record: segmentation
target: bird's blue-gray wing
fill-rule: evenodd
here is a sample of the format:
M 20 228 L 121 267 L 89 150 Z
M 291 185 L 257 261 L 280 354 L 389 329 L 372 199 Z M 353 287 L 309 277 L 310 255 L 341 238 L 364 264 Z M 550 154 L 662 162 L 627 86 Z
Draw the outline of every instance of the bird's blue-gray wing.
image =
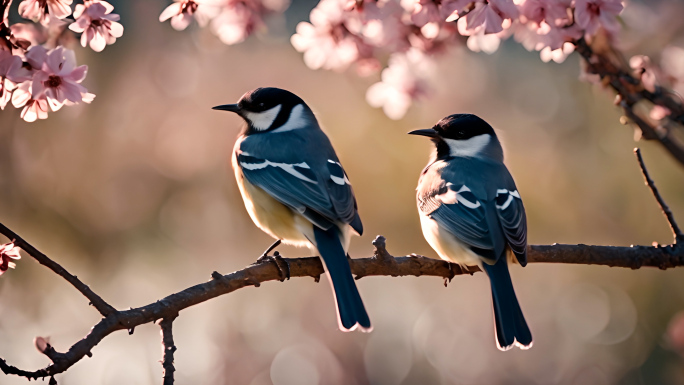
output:
M 246 180 L 265 191 L 275 199 L 302 214 L 318 226 L 327 230 L 333 225 L 337 216 L 326 190 L 319 182 L 317 175 L 306 162 L 292 163 L 275 162 L 244 154 L 239 152 L 236 158 Z
M 468 186 L 463 179 L 454 177 L 447 172 L 453 181 L 448 181 L 442 178 L 442 172 L 436 171 L 424 180 L 432 181 L 430 186 L 420 183 L 418 191 L 418 202 L 421 212 L 436 221 L 441 228 L 447 231 L 489 263 L 495 263 L 504 253 L 506 245 L 506 239 L 499 224 L 495 200 L 488 200 L 479 185 Z
M 350 224 L 353 229 L 361 236 L 363 232 L 362 223 L 358 214 L 358 210 L 357 205 L 351 184 L 347 175 L 336 156 L 330 156 L 326 163 L 326 167 L 329 173 L 329 177 L 327 177 L 325 183 L 329 194 L 330 200 L 338 217 L 343 221 Z
M 506 170 L 507 179 L 505 187 L 497 189 L 496 196 L 496 211 L 504 234 L 510 248 L 513 252 L 521 265 L 525 266 L 527 262 L 527 256 L 526 252 L 527 242 L 527 226 L 526 215 L 523 203 L 519 193 L 510 175 Z
M 437 222 L 440 227 L 446 230 L 466 245 L 482 249 L 493 249 L 494 246 L 489 233 L 485 208 L 470 190 L 463 189 L 464 185 L 449 184 L 445 183 L 436 189 L 427 189 L 419 190 L 418 201 L 420 211 Z
M 252 184 L 261 188 L 277 200 L 297 211 L 310 220 L 319 227 L 327 230 L 334 224 L 338 222 L 349 223 L 360 235 L 363 229 L 357 211 L 356 202 L 348 179 L 336 157 L 326 160 L 326 164 L 309 164 L 305 162 L 291 163 L 277 162 L 241 153 L 237 153 L 237 160 L 246 179 Z

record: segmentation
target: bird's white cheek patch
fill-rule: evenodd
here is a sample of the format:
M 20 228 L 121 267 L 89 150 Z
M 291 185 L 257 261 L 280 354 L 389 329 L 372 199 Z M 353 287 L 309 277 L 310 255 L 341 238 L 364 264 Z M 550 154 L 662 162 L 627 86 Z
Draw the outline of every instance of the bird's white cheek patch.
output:
M 289 131 L 305 127 L 309 124 L 309 119 L 306 117 L 304 107 L 301 103 L 292 108 L 290 115 L 286 123 L 272 131 L 272 132 L 276 133 Z
M 266 111 L 258 112 L 245 112 L 244 117 L 249 120 L 253 128 L 260 131 L 266 130 L 271 127 L 271 126 L 277 117 L 283 105 L 278 105 Z
M 472 137 L 466 140 L 444 139 L 449 147 L 451 156 L 466 157 L 475 157 L 489 144 L 491 137 L 488 133 Z
M 450 187 L 454 184 L 449 183 L 447 184 L 448 190 L 447 192 L 439 195 L 437 197 L 442 203 L 447 204 L 461 204 L 471 209 L 479 208 L 481 205 L 479 201 L 472 199 L 474 197 L 470 190 L 467 186 L 463 185 L 457 192 Z M 466 198 L 466 195 L 468 195 L 469 198 Z M 472 194 L 463 194 L 465 193 L 470 193 Z

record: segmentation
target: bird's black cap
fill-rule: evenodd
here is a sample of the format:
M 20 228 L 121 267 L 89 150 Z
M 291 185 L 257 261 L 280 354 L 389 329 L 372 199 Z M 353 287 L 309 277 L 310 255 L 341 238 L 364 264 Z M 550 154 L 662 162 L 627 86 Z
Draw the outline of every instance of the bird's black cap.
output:
M 442 119 L 436 125 L 429 129 L 420 129 L 409 132 L 409 134 L 427 136 L 433 138 L 438 137 L 447 139 L 462 140 L 466 140 L 478 135 L 487 134 L 495 136 L 494 130 L 487 122 L 475 115 L 471 114 L 453 114 Z
M 237 104 L 231 104 L 221 105 L 213 107 L 214 110 L 221 110 L 239 113 L 240 111 L 259 112 L 268 110 L 278 105 L 283 105 L 284 109 L 290 108 L 298 104 L 304 103 L 303 100 L 291 92 L 282 89 L 269 87 L 255 89 L 244 94 L 240 99 Z

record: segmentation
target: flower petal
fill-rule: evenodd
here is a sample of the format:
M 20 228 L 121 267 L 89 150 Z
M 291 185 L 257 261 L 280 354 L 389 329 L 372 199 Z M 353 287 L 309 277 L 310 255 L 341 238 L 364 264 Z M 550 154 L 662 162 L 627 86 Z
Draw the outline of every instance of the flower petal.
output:
M 160 22 L 163 22 L 176 15 L 180 14 L 181 10 L 181 3 L 175 2 L 170 5 L 160 14 L 159 19 Z
M 110 33 L 113 37 L 118 38 L 120 38 L 123 34 L 124 28 L 120 23 L 112 21 L 110 27 Z

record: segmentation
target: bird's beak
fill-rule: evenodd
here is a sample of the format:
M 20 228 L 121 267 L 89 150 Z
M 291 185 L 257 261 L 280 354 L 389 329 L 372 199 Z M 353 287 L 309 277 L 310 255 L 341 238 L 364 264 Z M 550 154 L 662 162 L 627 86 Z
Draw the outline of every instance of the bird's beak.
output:
M 413 135 L 418 135 L 425 136 L 433 138 L 438 136 L 437 132 L 434 129 L 430 128 L 428 129 L 420 129 L 409 132 L 408 134 Z
M 212 109 L 215 110 L 229 111 L 231 112 L 238 113 L 240 110 L 238 104 L 228 104 L 224 105 L 221 105 L 213 107 Z

